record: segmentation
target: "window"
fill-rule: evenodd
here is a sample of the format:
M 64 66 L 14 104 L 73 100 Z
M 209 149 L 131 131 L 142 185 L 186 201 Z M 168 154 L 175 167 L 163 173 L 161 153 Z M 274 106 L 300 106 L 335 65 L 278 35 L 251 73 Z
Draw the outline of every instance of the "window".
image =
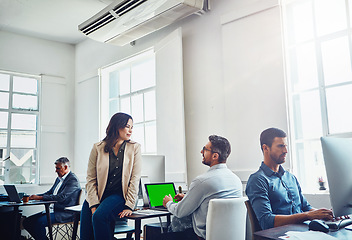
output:
M 156 123 L 156 89 L 155 66 L 155 59 L 153 51 L 148 51 L 128 59 L 101 69 L 101 135 L 105 137 L 105 130 L 111 116 L 117 112 L 124 112 L 131 115 L 134 121 L 132 139 L 142 145 L 142 153 L 153 154 L 157 154 Z
M 318 189 L 318 177 L 326 177 L 320 140 L 320 136 L 327 136 L 331 135 L 343 137 L 352 137 L 352 87 L 351 51 L 352 41 L 351 35 L 352 31 L 352 0 L 300 0 L 292 1 L 286 0 L 283 6 L 285 33 L 285 37 L 287 72 L 288 100 L 290 121 L 291 152 L 293 161 L 293 170 L 298 177 L 305 191 L 313 191 Z
M 38 127 L 39 115 L 39 77 L 0 71 L 0 183 L 14 184 L 35 183 L 38 170 L 38 143 L 39 135 Z

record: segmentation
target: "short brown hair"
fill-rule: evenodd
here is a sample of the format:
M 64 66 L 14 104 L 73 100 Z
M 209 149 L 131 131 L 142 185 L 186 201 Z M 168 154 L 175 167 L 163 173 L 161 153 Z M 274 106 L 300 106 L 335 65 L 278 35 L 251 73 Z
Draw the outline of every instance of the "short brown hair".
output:
M 282 138 L 287 137 L 287 135 L 283 130 L 276 128 L 268 128 L 261 133 L 260 138 L 260 144 L 262 152 L 263 150 L 263 146 L 264 144 L 268 146 L 269 147 L 271 147 L 275 137 L 279 137 Z

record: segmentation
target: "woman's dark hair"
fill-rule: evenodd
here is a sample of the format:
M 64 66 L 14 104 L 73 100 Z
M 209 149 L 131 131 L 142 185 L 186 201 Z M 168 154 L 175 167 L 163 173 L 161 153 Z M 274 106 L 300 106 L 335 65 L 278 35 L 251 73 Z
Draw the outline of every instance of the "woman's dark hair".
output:
M 125 113 L 120 112 L 115 114 L 111 117 L 111 118 L 109 123 L 106 129 L 106 136 L 103 140 L 106 144 L 104 148 L 105 153 L 106 152 L 110 152 L 116 143 L 119 136 L 119 129 L 124 128 L 125 128 L 129 120 L 129 119 L 133 120 L 131 116 Z

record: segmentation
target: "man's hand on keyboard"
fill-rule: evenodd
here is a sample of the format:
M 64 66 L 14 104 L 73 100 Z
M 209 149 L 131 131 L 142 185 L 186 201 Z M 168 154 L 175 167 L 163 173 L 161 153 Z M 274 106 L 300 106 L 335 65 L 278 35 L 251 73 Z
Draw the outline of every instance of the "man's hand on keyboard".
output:
M 306 212 L 309 219 L 310 220 L 316 219 L 331 220 L 333 219 L 333 212 L 329 209 L 322 208 L 320 209 L 313 209 L 307 212 Z

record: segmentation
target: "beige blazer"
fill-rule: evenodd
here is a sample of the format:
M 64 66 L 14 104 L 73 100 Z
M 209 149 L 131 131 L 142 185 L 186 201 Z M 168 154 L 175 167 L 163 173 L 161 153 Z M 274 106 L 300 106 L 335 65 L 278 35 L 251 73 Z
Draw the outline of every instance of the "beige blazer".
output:
M 104 152 L 105 142 L 102 141 L 94 144 L 90 154 L 87 172 L 87 179 L 86 187 L 87 195 L 86 199 L 90 207 L 99 204 L 105 189 L 108 177 L 109 163 L 109 153 Z M 141 173 L 141 148 L 139 143 L 131 141 L 126 143 L 124 155 L 122 178 L 122 189 L 124 198 L 126 202 L 125 205 L 133 209 L 134 209 L 136 201 L 138 196 L 139 184 Z

